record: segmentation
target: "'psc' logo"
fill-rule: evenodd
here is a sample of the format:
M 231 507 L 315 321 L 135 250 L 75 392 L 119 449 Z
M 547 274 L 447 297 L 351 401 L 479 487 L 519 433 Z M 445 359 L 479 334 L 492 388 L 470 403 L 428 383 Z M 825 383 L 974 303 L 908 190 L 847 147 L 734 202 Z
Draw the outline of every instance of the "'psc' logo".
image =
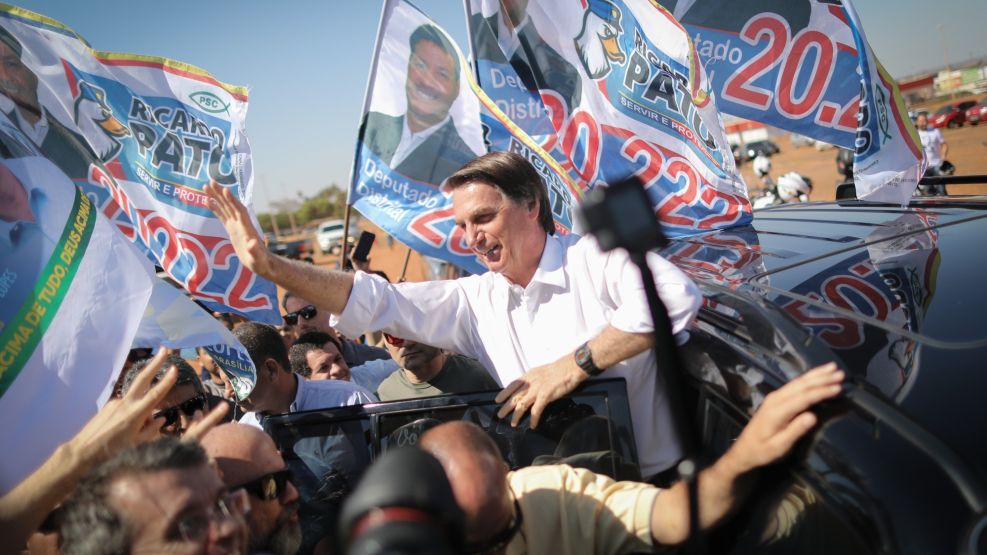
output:
M 224 104 L 218 96 L 212 93 L 205 91 L 199 91 L 191 94 L 189 97 L 192 101 L 206 112 L 213 113 L 228 112 L 230 104 Z

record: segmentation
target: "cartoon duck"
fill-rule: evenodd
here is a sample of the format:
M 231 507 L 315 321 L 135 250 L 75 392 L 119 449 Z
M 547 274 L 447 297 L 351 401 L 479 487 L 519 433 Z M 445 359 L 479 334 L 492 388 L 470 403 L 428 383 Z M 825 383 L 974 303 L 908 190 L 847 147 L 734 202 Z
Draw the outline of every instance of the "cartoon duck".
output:
M 105 100 L 105 91 L 85 81 L 79 81 L 79 94 L 75 103 L 75 121 L 99 158 L 105 162 L 110 160 L 118 153 L 122 146 L 118 139 L 131 134 L 130 130 L 115 117 Z
M 623 64 L 626 58 L 620 47 L 617 39 L 623 30 L 620 24 L 621 13 L 612 3 L 606 0 L 590 0 L 579 35 L 574 40 L 576 48 L 583 66 L 589 76 L 593 79 L 599 79 L 604 77 L 609 73 L 612 63 Z

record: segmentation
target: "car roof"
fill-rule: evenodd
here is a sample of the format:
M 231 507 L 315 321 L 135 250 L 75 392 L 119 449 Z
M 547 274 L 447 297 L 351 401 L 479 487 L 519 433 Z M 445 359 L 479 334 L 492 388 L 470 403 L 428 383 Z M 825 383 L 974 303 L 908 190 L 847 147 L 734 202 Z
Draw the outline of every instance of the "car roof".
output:
M 830 350 L 840 364 L 952 447 L 987 475 L 987 442 L 960 423 L 987 422 L 987 369 L 982 362 L 987 359 L 987 250 L 981 246 L 987 234 L 987 197 L 946 197 L 939 200 L 919 200 L 906 207 L 852 201 L 789 204 L 757 211 L 751 225 L 673 240 L 661 253 L 695 278 L 708 295 L 719 288 L 753 303 L 767 303 L 806 329 L 813 342 Z

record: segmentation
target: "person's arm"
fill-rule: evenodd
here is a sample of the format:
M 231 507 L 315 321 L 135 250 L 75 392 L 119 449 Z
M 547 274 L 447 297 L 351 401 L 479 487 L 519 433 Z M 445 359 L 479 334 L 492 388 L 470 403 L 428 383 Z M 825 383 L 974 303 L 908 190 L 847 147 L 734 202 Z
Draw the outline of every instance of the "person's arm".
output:
M 317 306 L 335 314 L 341 313 L 345 308 L 353 283 L 353 273 L 327 270 L 314 265 L 288 259 L 271 253 L 267 248 L 261 235 L 251 222 L 248 210 L 233 194 L 229 189 L 210 182 L 203 190 L 210 198 L 210 206 L 229 234 L 231 243 L 242 264 L 259 275 L 272 281 L 295 294 L 312 302 Z
M 797 442 L 816 424 L 817 418 L 809 409 L 815 404 L 840 394 L 844 374 L 833 362 L 813 369 L 766 396 L 764 401 L 730 449 L 710 467 L 701 472 L 698 478 L 699 524 L 705 530 L 719 523 L 737 507 L 748 491 L 753 470 L 774 463 L 786 456 Z M 688 485 L 680 481 L 658 495 L 652 511 L 651 522 L 652 536 L 656 542 L 665 545 L 677 545 L 687 540 L 689 534 Z
M 43 465 L 0 499 L 0 545 L 22 546 L 43 521 L 47 514 L 70 493 L 81 476 L 98 463 L 125 448 L 156 435 L 159 424 L 150 420 L 151 411 L 166 396 L 177 379 L 177 372 L 173 367 L 155 386 L 149 387 L 167 355 L 167 350 L 162 349 L 137 377 L 132 387 L 122 399 L 112 399 L 69 441 L 59 446 Z
M 513 412 L 512 425 L 517 426 L 527 410 L 531 409 L 531 428 L 536 427 L 547 404 L 568 394 L 590 376 L 576 364 L 574 352 L 569 352 L 553 363 L 531 369 L 520 378 L 509 384 L 496 397 L 495 402 L 504 403 L 510 399 L 498 412 L 499 418 L 504 418 Z M 601 333 L 588 342 L 594 364 L 600 368 L 607 368 L 647 350 L 654 345 L 654 336 L 650 333 L 633 333 L 624 331 L 608 325 Z
M 940 143 L 939 147 L 940 155 L 940 159 L 944 161 L 946 160 L 948 153 L 948 144 L 943 137 L 940 131 Z

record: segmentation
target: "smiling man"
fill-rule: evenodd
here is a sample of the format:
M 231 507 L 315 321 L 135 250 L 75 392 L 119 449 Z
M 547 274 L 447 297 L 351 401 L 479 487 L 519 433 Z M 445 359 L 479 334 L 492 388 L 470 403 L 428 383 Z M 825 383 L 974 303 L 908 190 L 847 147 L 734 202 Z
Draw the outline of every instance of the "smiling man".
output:
M 499 416 L 512 415 L 515 426 L 530 409 L 532 427 L 536 426 L 547 404 L 569 393 L 585 380 L 595 376 L 625 378 L 643 477 L 653 476 L 673 466 L 682 457 L 682 447 L 673 424 L 667 387 L 656 371 L 652 321 L 639 274 L 625 251 L 602 252 L 594 239 L 555 235 L 545 187 L 535 169 L 522 156 L 498 151 L 477 158 L 448 178 L 447 185 L 452 191 L 455 220 L 470 248 L 491 271 L 455 280 L 393 284 L 370 274 L 333 272 L 284 259 L 266 251 L 245 207 L 227 190 L 207 185 L 217 216 L 224 222 L 241 261 L 255 272 L 302 295 L 340 317 L 335 327 L 345 334 L 356 335 L 371 329 L 471 356 L 493 372 L 498 383 L 506 387 L 496 400 L 504 403 Z M 676 334 L 685 331 L 697 313 L 701 298 L 692 280 L 670 263 L 652 252 L 647 259 Z
M 361 136 L 365 145 L 394 171 L 414 180 L 437 185 L 476 155 L 464 142 L 456 129 L 450 110 L 460 91 L 460 61 L 455 49 L 442 32 L 432 25 L 423 25 L 413 30 L 409 41 L 411 50 L 408 65 L 405 89 L 407 110 L 403 116 L 393 116 L 377 112 L 368 113 Z

